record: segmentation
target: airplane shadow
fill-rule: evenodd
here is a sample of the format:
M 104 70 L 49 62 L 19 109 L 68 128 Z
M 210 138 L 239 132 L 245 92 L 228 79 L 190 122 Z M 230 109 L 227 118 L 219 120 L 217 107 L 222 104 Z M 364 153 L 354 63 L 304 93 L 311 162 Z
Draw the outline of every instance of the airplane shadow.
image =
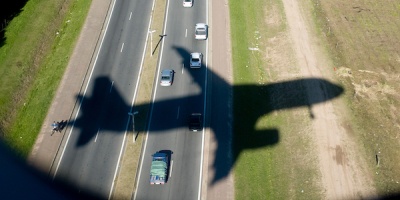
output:
M 314 118 L 311 107 L 316 104 L 323 103 L 338 97 L 345 91 L 341 86 L 319 78 L 305 78 L 262 85 L 254 84 L 232 86 L 221 77 L 210 70 L 203 64 L 200 68 L 211 77 L 209 84 L 212 95 L 230 95 L 229 90 L 233 91 L 233 119 L 229 115 L 229 102 L 222 101 L 213 97 L 206 105 L 211 107 L 211 112 L 207 113 L 209 127 L 213 132 L 218 145 L 215 154 L 215 160 L 213 166 L 215 173 L 211 183 L 215 183 L 226 177 L 230 172 L 236 161 L 243 151 L 278 144 L 280 140 L 279 130 L 274 128 L 261 130 L 256 129 L 256 124 L 260 117 L 271 114 L 276 111 L 304 107 L 309 108 L 310 118 Z M 82 101 L 81 111 L 77 119 L 68 121 L 67 126 L 73 126 L 79 130 L 76 146 L 83 146 L 93 139 L 99 131 L 99 128 L 121 134 L 125 129 L 128 118 L 127 113 L 131 111 L 129 100 L 124 99 L 118 87 L 109 88 L 113 84 L 108 76 L 95 78 L 93 85 L 93 90 L 89 91 L 86 96 L 76 95 L 77 100 Z M 100 198 L 95 194 L 76 194 L 77 189 L 67 189 L 73 185 L 65 187 L 65 183 L 50 182 L 43 174 L 37 174 L 37 170 L 29 168 L 21 161 L 12 156 L 4 145 L 0 142 L 0 160 L 4 161 L 2 168 L 6 173 L 0 174 L 0 188 L 12 189 L 8 193 L 19 196 L 8 196 L 12 198 L 26 198 L 26 194 L 34 194 L 40 197 L 53 198 L 95 199 Z M 164 108 L 163 112 L 167 112 L 171 105 L 177 105 L 183 102 L 194 102 L 202 99 L 207 88 L 204 87 L 204 74 L 199 73 L 199 70 L 188 70 L 194 83 L 202 89 L 200 94 L 172 99 L 158 101 L 154 102 L 153 107 Z M 18 15 L 27 0 L 12 2 L 4 1 L 1 5 L 7 4 L 7 6 L 0 6 L 0 21 L 2 21 L 0 32 L 0 47 L 4 45 L 6 39 L 4 33 L 7 22 Z M 157 134 L 162 131 L 188 125 L 186 124 L 158 123 L 158 126 L 151 126 L 148 131 L 152 134 Z M 175 45 L 172 49 L 182 57 L 182 64 L 188 65 L 191 51 Z M 151 103 L 135 105 L 135 111 L 141 111 L 145 110 L 151 106 Z M 399 194 L 392 194 L 381 199 L 398 199 Z M 147 126 L 138 126 L 136 131 L 147 131 Z M 33 187 L 23 187 L 24 192 L 21 193 L 21 182 Z M 233 120 L 231 129 L 227 127 L 230 123 L 224 120 Z M 246 95 L 248 99 L 238 98 Z M 229 131 L 232 129 L 245 131 Z M 7 192 L 2 195 L 7 198 Z M 311 94 L 310 91 L 318 91 Z M 312 89 L 316 87 L 320 90 Z
M 236 161 L 243 151 L 268 146 L 275 145 L 280 142 L 279 129 L 256 130 L 256 124 L 260 117 L 270 114 L 275 111 L 303 107 L 309 108 L 311 118 L 313 118 L 311 107 L 316 104 L 322 103 L 338 97 L 344 92 L 342 87 L 323 79 L 317 78 L 305 78 L 262 85 L 250 84 L 232 86 L 217 74 L 210 70 L 203 64 L 200 69 L 187 69 L 191 78 L 191 82 L 200 88 L 200 92 L 195 94 L 182 97 L 155 101 L 153 104 L 148 103 L 134 105 L 134 111 L 143 111 L 152 106 L 158 112 L 169 113 L 171 108 L 184 103 L 186 107 L 194 107 L 191 102 L 203 102 L 205 93 L 205 73 L 208 73 L 209 96 L 229 95 L 229 91 L 233 91 L 233 118 L 229 116 L 230 104 L 223 98 L 211 98 L 207 105 L 211 112 L 206 113 L 206 126 L 213 132 L 217 145 L 212 165 L 214 173 L 212 184 L 224 179 L 230 172 Z M 125 132 L 126 126 L 131 109 L 130 100 L 123 96 L 118 87 L 106 75 L 95 79 L 92 85 L 93 89 L 88 90 L 85 96 L 75 96 L 81 103 L 80 113 L 75 120 L 68 120 L 67 126 L 74 126 L 75 133 L 78 138 L 74 145 L 78 147 L 84 146 L 94 139 L 99 131 L 106 131 L 117 134 Z M 181 123 L 166 123 L 162 119 L 152 118 L 152 121 L 157 121 L 157 126 L 141 126 L 135 127 L 135 131 L 147 131 L 151 134 L 159 134 L 163 131 L 187 126 L 186 120 L 181 120 Z M 190 55 L 189 50 L 176 46 L 172 48 L 181 58 L 182 65 L 188 66 Z M 93 197 L 98 195 L 89 193 L 87 197 Z M 183 115 L 188 115 L 190 111 L 185 111 Z M 147 115 L 144 120 L 149 121 Z M 230 131 L 232 130 L 246 130 L 244 131 Z M 249 98 L 237 98 L 245 96 Z M 318 91 L 313 93 L 308 91 Z
M 212 107 L 211 113 L 206 113 L 208 118 L 215 119 L 218 114 L 218 122 L 211 121 L 209 127 L 214 133 L 218 144 L 213 165 L 215 173 L 212 183 L 217 182 L 228 175 L 243 150 L 254 149 L 279 143 L 279 129 L 256 130 L 255 126 L 258 119 L 275 111 L 303 107 L 309 108 L 311 118 L 313 118 L 311 107 L 316 104 L 325 102 L 340 96 L 344 91 L 342 87 L 323 79 L 317 78 L 305 78 L 262 85 L 230 85 L 218 75 L 209 70 L 203 65 L 201 69 L 211 76 L 211 92 L 214 87 L 227 91 L 232 87 L 234 104 L 233 130 L 246 130 L 245 132 L 237 131 L 230 133 L 228 128 L 223 126 L 224 120 L 229 120 L 227 102 L 222 102 L 217 98 L 212 98 L 208 105 Z M 108 130 L 118 132 L 124 132 L 128 114 L 131 108 L 130 104 L 124 99 L 116 86 L 110 91 L 111 80 L 107 77 L 99 77 L 94 82 L 94 89 L 84 97 L 76 96 L 83 101 L 80 114 L 76 120 L 68 122 L 80 130 L 77 146 L 85 145 L 94 138 L 100 124 L 102 130 Z M 161 109 L 156 112 L 169 113 L 171 108 L 183 102 L 195 102 L 203 99 L 205 90 L 204 85 L 204 75 L 197 70 L 189 69 L 192 81 L 202 89 L 200 94 L 172 99 L 154 101 L 153 107 Z M 152 118 L 157 122 L 157 126 L 152 126 L 147 129 L 151 134 L 188 125 L 184 123 L 166 123 L 162 120 Z M 182 58 L 182 64 L 189 65 L 190 51 L 180 47 L 172 47 Z M 133 107 L 137 112 L 148 108 L 151 104 L 140 104 Z M 147 131 L 146 125 L 142 127 L 135 127 L 135 131 Z M 308 91 L 320 91 L 312 94 Z M 236 98 L 245 96 L 249 98 Z M 233 151 L 232 155 L 228 154 Z

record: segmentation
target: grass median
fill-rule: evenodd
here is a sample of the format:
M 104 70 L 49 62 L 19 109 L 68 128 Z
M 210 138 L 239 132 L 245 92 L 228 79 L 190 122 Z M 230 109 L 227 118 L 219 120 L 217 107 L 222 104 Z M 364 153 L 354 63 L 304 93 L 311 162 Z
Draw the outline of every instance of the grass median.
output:
M 117 177 L 112 199 L 131 199 L 132 194 L 134 194 L 136 187 L 136 178 L 140 161 L 142 146 L 146 132 L 130 132 L 127 137 L 125 151 L 121 161 L 120 170 Z M 145 59 L 143 65 L 143 70 L 141 74 L 138 92 L 135 102 L 135 105 L 148 105 L 140 110 L 134 110 L 140 112 L 135 117 L 135 127 L 141 130 L 146 130 L 146 129 L 151 102 L 151 96 L 153 89 L 153 85 L 156 73 L 160 47 L 153 49 L 156 47 L 150 45 L 151 42 L 149 37 L 147 44 Z M 150 30 L 156 30 L 153 34 L 158 36 L 163 34 L 163 26 L 166 2 L 165 0 L 155 0 L 155 5 L 152 14 L 152 21 Z M 153 41 L 153 45 L 157 42 Z M 137 136 L 136 141 L 134 138 Z

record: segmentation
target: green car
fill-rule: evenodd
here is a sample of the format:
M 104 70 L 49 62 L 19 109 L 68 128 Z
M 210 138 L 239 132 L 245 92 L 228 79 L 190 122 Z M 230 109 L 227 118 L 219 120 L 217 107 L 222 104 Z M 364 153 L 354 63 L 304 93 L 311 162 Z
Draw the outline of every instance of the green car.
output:
M 150 173 L 150 184 L 165 184 L 167 180 L 168 174 L 168 165 L 169 167 L 168 155 L 165 153 L 156 152 L 153 156 Z

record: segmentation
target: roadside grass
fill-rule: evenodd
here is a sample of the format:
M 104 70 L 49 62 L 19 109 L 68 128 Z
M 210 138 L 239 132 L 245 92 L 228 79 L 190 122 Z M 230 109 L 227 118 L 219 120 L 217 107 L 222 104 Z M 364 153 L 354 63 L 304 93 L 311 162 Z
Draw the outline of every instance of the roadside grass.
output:
M 0 113 L 1 129 L 5 143 L 12 147 L 19 156 L 26 157 L 29 153 L 35 141 L 54 95 L 69 59 L 87 14 L 91 1 L 67 0 L 29 0 L 25 6 L 19 16 L 15 17 L 8 26 L 5 33 L 6 38 L 5 45 L 0 48 L 0 73 L 2 78 L 0 84 Z
M 145 137 L 146 132 L 137 132 L 133 133 L 132 131 L 127 135 L 125 150 L 120 167 L 120 171 L 116 179 L 116 183 L 112 199 L 131 199 L 132 194 L 136 191 L 136 181 L 142 147 Z M 146 130 L 147 122 L 150 109 L 151 97 L 154 82 L 157 68 L 160 47 L 151 55 L 155 47 L 155 43 L 158 41 L 159 37 L 153 37 L 153 49 L 150 49 L 150 36 L 147 42 L 147 47 L 145 51 L 146 54 L 141 75 L 141 80 L 139 84 L 138 93 L 135 101 L 135 105 L 148 105 L 140 110 L 134 110 L 140 112 L 135 117 L 135 127 L 141 130 Z M 165 12 L 166 0 L 155 0 L 154 10 L 152 13 L 152 21 L 150 30 L 155 30 L 154 35 L 162 35 Z M 135 143 L 133 141 L 136 133 L 138 136 Z
M 286 90 L 293 90 L 293 88 L 283 88 L 279 91 L 265 90 L 258 88 L 272 83 L 277 83 L 298 78 L 294 60 L 294 53 L 286 36 L 286 26 L 285 15 L 282 2 L 264 1 L 259 0 L 249 1 L 229 0 L 231 22 L 232 50 L 234 73 L 234 140 L 233 149 L 236 160 L 234 165 L 235 183 L 235 199 L 322 199 L 322 192 L 319 186 L 320 176 L 317 167 L 318 160 L 312 145 L 313 140 L 309 137 L 310 117 L 307 108 L 299 108 L 288 110 L 280 110 L 262 114 L 262 110 L 273 110 L 274 105 L 269 105 L 269 100 L 277 97 Z M 252 86 L 245 90 L 239 89 L 245 85 Z M 256 48 L 259 50 L 252 50 L 248 48 Z M 296 101 L 297 96 L 292 99 Z
M 399 118 L 400 110 L 400 97 L 398 93 L 400 89 L 400 66 L 400 5 L 398 1 L 379 2 L 371 0 L 367 0 L 360 2 L 354 2 L 343 0 L 324 1 L 316 0 L 311 0 L 314 9 L 313 14 L 316 25 L 327 45 L 327 49 L 335 62 L 337 78 L 344 84 L 346 92 L 345 96 L 347 104 L 351 109 L 351 122 L 344 127 L 353 135 L 363 148 L 364 152 L 359 153 L 366 157 L 371 178 L 373 177 L 378 194 L 382 196 L 400 193 L 400 153 L 398 149 L 400 142 L 400 122 Z

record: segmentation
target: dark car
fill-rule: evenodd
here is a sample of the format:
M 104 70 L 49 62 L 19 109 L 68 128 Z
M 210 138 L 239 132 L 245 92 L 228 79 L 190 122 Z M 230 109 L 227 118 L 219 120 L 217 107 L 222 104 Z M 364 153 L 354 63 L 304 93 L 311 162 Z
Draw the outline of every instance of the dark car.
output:
M 189 118 L 189 130 L 192 131 L 196 132 L 197 131 L 201 131 L 202 129 L 202 114 L 198 113 L 192 113 Z

